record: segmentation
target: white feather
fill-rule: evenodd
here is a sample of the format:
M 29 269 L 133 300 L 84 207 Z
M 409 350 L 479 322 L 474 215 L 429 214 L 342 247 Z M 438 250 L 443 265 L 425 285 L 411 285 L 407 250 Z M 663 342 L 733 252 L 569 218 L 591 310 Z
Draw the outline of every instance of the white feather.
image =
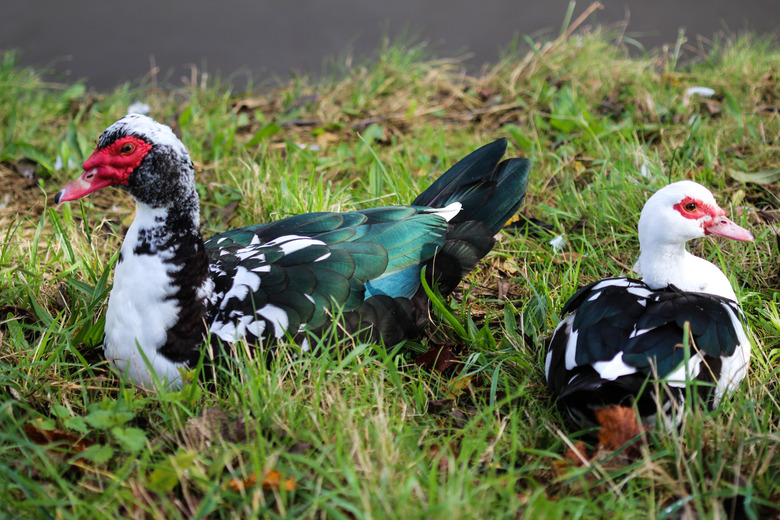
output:
M 165 343 L 168 329 L 174 325 L 178 318 L 179 307 L 175 298 L 170 298 L 177 289 L 170 284 L 170 277 L 178 269 L 163 261 L 173 256 L 172 251 L 159 251 L 156 255 L 134 253 L 140 229 L 152 226 L 164 215 L 164 211 L 139 204 L 136 218 L 130 227 L 121 249 L 122 261 L 117 264 L 114 277 L 114 285 L 110 295 L 106 317 L 104 352 L 106 357 L 121 372 L 125 373 L 137 383 L 148 386 L 153 380 L 138 349 L 143 352 L 160 378 L 173 382 L 180 380 L 180 368 L 184 368 L 184 364 L 171 362 L 156 351 Z
M 619 352 L 610 361 L 601 361 L 593 363 L 593 367 L 603 379 L 613 381 L 620 377 L 638 372 L 635 368 L 628 365 L 623 361 L 623 352 Z
M 459 202 L 454 202 L 442 208 L 431 208 L 423 211 L 426 213 L 429 213 L 437 215 L 443 218 L 448 222 L 453 218 L 460 212 L 462 208 L 462 204 Z

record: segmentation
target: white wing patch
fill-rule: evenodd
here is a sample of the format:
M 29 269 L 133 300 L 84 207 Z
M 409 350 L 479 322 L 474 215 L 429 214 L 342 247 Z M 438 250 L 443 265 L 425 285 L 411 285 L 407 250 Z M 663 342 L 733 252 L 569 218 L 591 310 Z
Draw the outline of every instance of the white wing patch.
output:
M 235 319 L 222 322 L 215 321 L 210 328 L 211 333 L 217 335 L 222 341 L 233 343 L 247 336 L 248 333 L 252 334 L 259 338 L 265 330 L 265 321 L 257 319 L 255 315 L 245 315 Z
M 576 356 L 578 335 L 577 331 L 572 330 L 572 324 L 574 319 L 574 315 L 568 315 L 559 325 L 559 329 L 561 326 L 565 327 L 564 332 L 567 337 L 565 356 L 565 366 L 567 370 L 571 370 L 577 366 L 576 361 Z
M 692 380 L 700 374 L 702 359 L 700 354 L 692 354 L 688 363 L 683 362 L 674 370 L 668 374 L 664 379 L 670 387 L 684 388 L 687 382 Z
M 220 311 L 226 311 L 235 300 L 242 302 L 248 301 L 252 294 L 260 289 L 262 282 L 262 273 L 271 272 L 271 264 L 264 264 L 250 269 L 239 263 L 250 260 L 262 262 L 266 261 L 265 247 L 277 247 L 286 255 L 314 246 L 325 246 L 325 242 L 300 235 L 286 235 L 262 244 L 255 234 L 250 244 L 238 249 L 228 249 L 221 251 L 220 255 L 233 255 L 240 260 L 232 275 L 213 263 L 210 267 L 213 276 L 220 278 L 231 275 L 230 288 L 222 295 L 216 294 L 212 301 L 218 301 Z M 243 310 L 235 309 L 229 312 L 221 312 L 219 317 L 211 323 L 210 332 L 226 342 L 236 342 L 250 335 L 261 338 L 265 332 L 278 339 L 286 334 L 290 324 L 288 315 L 282 308 L 269 303 L 258 309 L 253 310 L 245 305 Z M 329 257 L 331 253 L 325 253 L 314 261 L 323 261 Z M 315 303 L 314 298 L 307 294 L 303 294 L 310 302 Z
M 460 212 L 462 208 L 462 204 L 459 202 L 454 202 L 442 208 L 432 208 L 424 210 L 423 212 L 428 213 L 434 214 L 440 216 L 448 222 L 453 218 Z
M 220 305 L 220 309 L 225 309 L 230 299 L 234 298 L 243 301 L 248 297 L 250 291 L 257 291 L 260 286 L 261 281 L 260 276 L 254 271 L 266 272 L 270 270 L 270 266 L 262 266 L 254 270 L 250 270 L 242 266 L 237 266 L 232 286 L 225 294 Z
M 639 299 L 645 300 L 650 297 L 651 297 L 652 293 L 651 291 L 645 288 L 633 286 L 628 286 L 626 289 L 627 292 L 634 295 Z M 643 300 L 642 303 L 647 304 Z
M 608 361 L 593 362 L 592 366 L 599 374 L 604 379 L 613 381 L 620 377 L 638 372 L 635 368 L 628 365 L 623 361 L 623 352 L 620 352 Z
M 295 235 L 287 235 L 275 239 L 264 244 L 266 246 L 274 246 L 282 249 L 283 254 L 286 255 L 310 246 L 319 245 L 325 245 L 324 242 L 307 237 Z
M 730 306 L 724 305 L 727 310 L 733 326 L 737 334 L 738 345 L 734 354 L 729 357 L 721 356 L 722 364 L 721 371 L 714 394 L 715 403 L 717 404 L 722 396 L 729 391 L 733 391 L 746 375 L 751 354 L 751 344 L 743 327 L 741 322 L 738 317 Z
M 624 278 L 615 278 L 611 279 L 607 279 L 603 280 L 592 287 L 591 291 L 599 291 L 604 289 L 608 287 L 620 287 L 627 288 L 632 287 L 632 283 L 628 280 Z
M 286 332 L 289 325 L 289 319 L 286 312 L 281 308 L 267 303 L 265 306 L 257 310 L 257 314 L 268 320 L 274 327 L 274 335 L 276 338 L 280 338 L 285 335 Z
M 211 333 L 216 335 L 224 341 L 233 343 L 240 340 L 251 334 L 259 339 L 265 331 L 267 322 L 273 326 L 273 336 L 278 339 L 284 336 L 289 325 L 289 320 L 285 311 L 281 308 L 271 304 L 267 304 L 254 313 L 242 316 L 232 312 L 226 321 L 214 321 L 210 327 Z

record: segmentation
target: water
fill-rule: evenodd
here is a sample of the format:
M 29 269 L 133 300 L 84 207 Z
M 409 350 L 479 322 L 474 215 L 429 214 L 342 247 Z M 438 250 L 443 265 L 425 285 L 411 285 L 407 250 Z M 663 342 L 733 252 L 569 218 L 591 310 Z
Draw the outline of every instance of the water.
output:
M 393 40 L 407 34 L 406 41 L 426 42 L 434 57 L 454 57 L 470 54 L 463 64 L 473 72 L 486 63 L 495 63 L 501 53 L 518 35 L 557 36 L 567 10 L 568 0 L 531 1 L 527 0 L 256 0 L 166 0 L 137 0 L 127 3 L 100 0 L 5 1 L 0 13 L 0 49 L 20 49 L 22 63 L 52 69 L 55 78 L 69 83 L 84 77 L 88 86 L 103 91 L 123 82 L 154 75 L 158 85 L 179 85 L 194 78 L 193 69 L 230 79 L 241 89 L 251 75 L 256 85 L 274 78 L 284 80 L 295 74 L 320 74 L 328 60 L 355 61 L 372 55 L 386 36 Z M 676 41 L 679 28 L 684 28 L 694 46 L 697 34 L 710 38 L 717 32 L 733 33 L 747 28 L 762 35 L 776 30 L 780 9 L 778 0 L 713 0 L 709 2 L 676 0 L 604 0 L 606 7 L 587 19 L 587 24 L 614 24 L 629 18 L 626 33 L 648 49 Z M 574 18 L 590 5 L 583 1 L 576 6 Z

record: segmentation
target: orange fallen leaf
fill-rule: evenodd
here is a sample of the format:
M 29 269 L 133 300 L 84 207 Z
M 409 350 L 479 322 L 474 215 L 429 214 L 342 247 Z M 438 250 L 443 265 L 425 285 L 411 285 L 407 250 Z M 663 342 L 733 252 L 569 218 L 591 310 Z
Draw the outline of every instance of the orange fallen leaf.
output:
M 231 488 L 235 492 L 239 492 L 245 490 L 246 488 L 254 486 L 257 482 L 257 478 L 255 473 L 251 473 L 246 479 L 240 479 L 232 478 L 228 481 L 227 486 Z
M 282 475 L 277 471 L 272 469 L 266 472 L 261 483 L 262 489 L 271 490 L 278 490 L 283 488 L 287 491 L 292 491 L 300 485 L 289 476 L 282 484 Z M 239 492 L 257 484 L 257 477 L 256 473 L 252 473 L 245 479 L 230 479 L 227 484 L 234 492 Z
M 631 407 L 619 406 L 608 406 L 594 410 L 596 418 L 601 427 L 598 434 L 598 444 L 593 452 L 588 453 L 584 442 L 580 441 L 571 446 L 564 455 L 564 459 L 553 462 L 554 469 L 562 471 L 571 466 L 580 467 L 587 463 L 591 464 L 600 462 L 609 457 L 610 453 L 626 446 L 616 464 L 622 465 L 640 455 L 641 444 L 646 441 L 645 437 L 640 435 L 647 429 L 638 422 L 635 410 Z
M 583 460 L 589 460 L 587 453 L 586 446 L 584 441 L 578 441 L 564 454 L 564 458 L 572 465 L 576 467 L 584 465 Z
M 291 478 L 293 477 L 288 477 L 282 485 L 282 476 L 277 470 L 269 470 L 266 474 L 261 484 L 263 489 L 272 490 L 284 489 L 287 491 L 291 491 L 300 485 Z
M 596 418 L 601 427 L 598 435 L 599 445 L 609 450 L 614 451 L 627 444 L 647 429 L 638 423 L 634 408 L 614 405 L 594 410 Z M 638 446 L 634 443 L 626 449 L 626 455 L 638 455 L 639 450 Z

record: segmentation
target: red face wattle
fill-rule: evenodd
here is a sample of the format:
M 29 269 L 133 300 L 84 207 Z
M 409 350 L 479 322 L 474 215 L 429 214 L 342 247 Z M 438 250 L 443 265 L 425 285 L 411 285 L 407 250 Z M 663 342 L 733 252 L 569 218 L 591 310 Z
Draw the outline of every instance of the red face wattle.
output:
M 753 234 L 749 231 L 734 223 L 725 216 L 725 211 L 716 205 L 714 206 L 690 197 L 686 197 L 681 201 L 672 207 L 684 217 L 693 220 L 701 219 L 700 223 L 705 235 L 715 235 L 739 241 L 750 241 L 754 240 Z M 704 217 L 711 217 L 708 219 L 703 219 Z
M 95 150 L 83 165 L 84 172 L 80 177 L 57 193 L 55 197 L 55 203 L 79 199 L 106 186 L 127 184 L 128 178 L 134 169 L 139 166 L 148 153 L 152 149 L 152 145 L 141 139 L 131 136 L 125 136 L 103 148 Z

